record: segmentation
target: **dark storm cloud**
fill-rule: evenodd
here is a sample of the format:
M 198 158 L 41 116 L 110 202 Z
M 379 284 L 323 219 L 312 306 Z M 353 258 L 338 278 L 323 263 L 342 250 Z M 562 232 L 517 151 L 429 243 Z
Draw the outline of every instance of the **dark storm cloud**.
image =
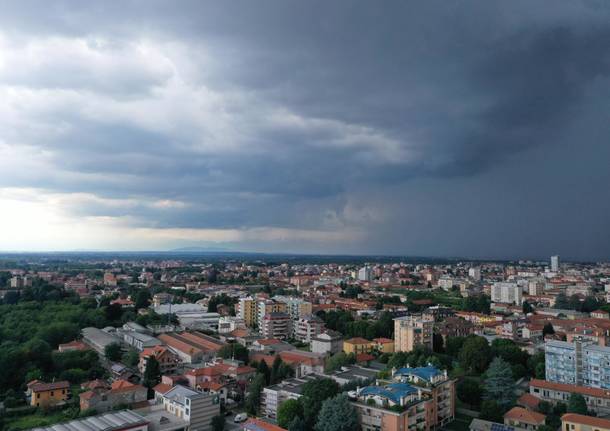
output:
M 523 194 L 521 181 L 505 182 L 506 175 L 530 179 L 534 188 L 565 162 L 557 148 L 569 145 L 563 135 L 600 108 L 601 95 L 592 90 L 610 82 L 610 7 L 604 2 L 543 2 L 282 2 L 45 2 L 4 2 L 0 25 L 9 46 L 14 45 L 17 68 L 0 67 L 0 85 L 24 91 L 35 108 L 22 107 L 14 117 L 31 120 L 13 123 L 7 115 L 0 141 L 44 154 L 49 173 L 0 175 L 0 186 L 47 188 L 56 192 L 91 193 L 103 199 L 72 209 L 82 215 L 133 216 L 142 226 L 196 228 L 276 227 L 318 229 L 356 228 L 369 232 L 367 242 L 352 250 L 420 254 L 403 225 L 406 219 L 418 232 L 434 231 L 436 254 L 457 253 L 460 247 L 441 243 L 454 229 L 470 231 L 473 205 L 463 182 L 484 181 L 481 191 L 470 183 L 488 208 L 502 208 L 502 200 Z M 596 158 L 596 148 L 609 145 L 596 135 L 603 126 L 602 118 L 578 135 L 587 146 L 581 164 Z M 463 254 L 503 253 L 475 233 L 464 244 Z M 537 151 L 553 152 L 558 159 L 529 168 L 514 163 Z M 512 214 L 504 238 L 521 229 L 535 237 L 537 230 Z M 546 214 L 550 201 L 543 195 L 519 204 Z M 545 253 L 549 250 L 534 243 L 511 244 L 511 252 Z M 591 179 L 576 172 L 573 179 L 579 190 L 591 189 Z M 601 256 L 609 250 L 596 243 L 589 252 L 578 249 L 578 256 Z M 138 201 L 122 206 L 108 203 L 114 198 Z M 173 200 L 181 205 L 155 207 L 160 200 Z M 499 197 L 490 184 L 505 183 Z M 590 229 L 609 230 L 594 219 Z M 434 218 L 420 212 L 423 207 L 435 212 Z

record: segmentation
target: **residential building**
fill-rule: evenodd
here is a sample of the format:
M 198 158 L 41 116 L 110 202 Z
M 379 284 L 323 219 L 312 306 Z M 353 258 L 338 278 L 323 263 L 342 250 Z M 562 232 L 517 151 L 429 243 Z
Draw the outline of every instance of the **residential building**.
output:
M 587 341 L 576 340 L 572 342 L 550 340 L 545 343 L 545 357 L 546 379 L 548 381 L 595 388 L 610 389 L 610 347 L 599 346 Z
M 560 264 L 559 256 L 557 255 L 553 255 L 555 256 L 551 256 L 550 261 L 551 265 L 551 271 L 556 273 L 559 272 Z
M 150 422 L 140 414 L 130 410 L 123 410 L 85 418 L 74 420 L 57 425 L 53 425 L 46 427 L 33 428 L 31 431 L 56 431 L 60 429 L 67 431 L 78 431 L 82 430 L 93 431 L 148 431 Z
M 566 413 L 561 418 L 562 423 L 561 430 L 564 431 L 610 431 L 610 420 L 590 416 L 571 413 Z
M 504 414 L 504 424 L 510 426 L 523 430 L 532 431 L 536 431 L 540 426 L 545 425 L 546 418 L 543 414 L 525 409 L 521 407 L 514 407 Z
M 370 266 L 365 266 L 358 271 L 358 277 L 357 277 L 359 281 L 370 282 L 373 280 L 373 272 Z
M 468 271 L 468 276 L 475 281 L 480 281 L 481 279 L 481 271 L 479 267 L 470 267 Z
M 368 353 L 372 351 L 375 347 L 375 343 L 374 343 L 369 340 L 360 337 L 351 338 L 351 339 L 343 341 L 343 351 L 348 354 L 352 353 L 356 355 L 362 353 Z
M 394 319 L 394 340 L 396 352 L 410 352 L 418 346 L 423 346 L 432 350 L 434 320 L 426 316 L 409 315 L 400 317 Z
M 561 402 L 567 404 L 572 393 L 579 394 L 585 399 L 588 409 L 600 415 L 606 416 L 610 415 L 610 391 L 604 389 L 573 385 L 560 383 L 537 379 L 531 379 L 529 385 L 529 394 L 530 394 L 541 400 L 553 403 Z
M 435 328 L 435 332 L 439 333 L 443 338 L 446 341 L 447 338 L 456 337 L 465 337 L 475 332 L 475 325 L 471 322 L 459 317 L 448 317 L 443 321 L 436 323 Z
M 301 378 L 296 378 L 286 379 L 277 384 L 264 388 L 261 397 L 261 415 L 268 418 L 273 419 L 277 419 L 277 409 L 283 402 L 289 399 L 300 399 L 303 386 L 308 381 L 317 379 L 319 377 L 313 376 L 306 376 Z
M 211 430 L 212 418 L 220 414 L 220 401 L 217 396 L 204 394 L 181 385 L 176 385 L 161 396 L 161 400 L 164 410 L 178 417 L 187 421 L 189 425 L 188 429 L 192 431 L 201 430 Z
M 342 351 L 343 347 L 343 340 L 341 334 L 335 331 L 329 330 L 327 329 L 324 333 L 312 338 L 311 343 L 311 351 L 317 353 L 322 353 L 331 355 Z
M 301 318 L 312 314 L 312 303 L 297 297 L 275 296 L 273 299 L 278 302 L 284 303 L 286 306 L 286 313 L 290 316 L 292 320 L 297 320 Z
M 310 343 L 313 338 L 317 336 L 323 331 L 324 327 L 324 322 L 319 317 L 315 315 L 309 314 L 310 315 L 305 315 L 297 319 L 295 324 L 294 337 L 301 342 Z
M 89 409 L 94 409 L 98 412 L 110 411 L 117 406 L 122 405 L 130 406 L 128 408 L 137 408 L 147 405 L 147 388 L 143 386 L 134 384 L 124 380 L 116 380 L 110 385 L 100 381 L 95 381 L 93 385 L 87 387 L 88 390 L 79 394 L 80 404 L 81 411 Z
M 266 338 L 283 339 L 290 338 L 292 331 L 292 322 L 289 315 L 283 312 L 266 312 L 260 322 L 260 328 L 262 336 Z
M 517 283 L 509 282 L 497 282 L 492 285 L 491 292 L 491 298 L 492 302 L 497 302 L 501 303 L 521 305 L 523 301 L 522 296 L 522 289 Z
M 251 327 L 256 327 L 257 323 L 257 301 L 253 298 L 249 297 L 247 298 L 241 298 L 237 305 L 237 316 L 245 322 L 246 326 Z
M 376 338 L 372 340 L 374 344 L 374 349 L 380 352 L 381 353 L 393 353 L 394 351 L 394 341 L 393 339 L 383 338 Z
M 222 316 L 219 318 L 218 329 L 219 334 L 227 334 L 232 332 L 237 329 L 245 329 L 246 325 L 245 320 L 239 317 L 235 316 Z
M 146 368 L 147 361 L 149 357 L 154 357 L 157 361 L 159 363 L 161 374 L 174 374 L 177 372 L 177 368 L 180 363 L 180 357 L 166 346 L 153 346 L 155 347 L 145 348 L 139 355 L 138 369 L 143 375 Z
M 269 299 L 265 299 L 257 302 L 256 321 L 257 327 L 261 328 L 263 324 L 263 320 L 266 315 L 273 313 L 282 313 L 287 315 L 290 320 L 290 317 L 287 313 L 288 308 L 286 303 L 273 300 Z
M 35 380 L 28 384 L 28 393 L 30 396 L 30 405 L 37 407 L 49 407 L 65 403 L 70 394 L 70 385 L 68 381 L 60 381 L 49 383 L 47 383 Z
M 448 378 L 446 372 L 442 372 L 434 367 L 406 368 L 393 371 L 393 383 L 363 387 L 350 394 L 354 401 L 352 403 L 357 411 L 362 431 L 377 431 L 381 430 L 396 431 L 407 431 L 428 430 L 443 426 L 452 421 L 455 415 L 455 381 Z

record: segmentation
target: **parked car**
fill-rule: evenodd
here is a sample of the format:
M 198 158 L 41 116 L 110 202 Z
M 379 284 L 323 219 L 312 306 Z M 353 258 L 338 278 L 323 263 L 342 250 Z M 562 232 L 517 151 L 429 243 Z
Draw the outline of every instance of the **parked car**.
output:
M 234 418 L 234 423 L 239 423 L 243 422 L 247 420 L 248 416 L 246 413 L 238 413 L 240 414 L 236 414 Z

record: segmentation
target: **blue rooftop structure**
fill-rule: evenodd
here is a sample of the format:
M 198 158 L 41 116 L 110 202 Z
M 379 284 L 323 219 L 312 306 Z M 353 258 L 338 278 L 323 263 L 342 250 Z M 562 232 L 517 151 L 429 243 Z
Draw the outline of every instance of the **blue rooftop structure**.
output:
M 417 367 L 413 368 L 409 367 L 405 367 L 397 370 L 394 375 L 412 375 L 416 376 L 421 379 L 426 381 L 431 382 L 432 378 L 438 376 L 442 374 L 440 370 L 433 366 L 429 365 L 424 367 Z
M 369 386 L 364 388 L 360 391 L 360 395 L 372 395 L 384 397 L 396 404 L 401 405 L 401 399 L 413 393 L 417 393 L 419 391 L 414 387 L 405 383 L 393 383 L 385 386 Z

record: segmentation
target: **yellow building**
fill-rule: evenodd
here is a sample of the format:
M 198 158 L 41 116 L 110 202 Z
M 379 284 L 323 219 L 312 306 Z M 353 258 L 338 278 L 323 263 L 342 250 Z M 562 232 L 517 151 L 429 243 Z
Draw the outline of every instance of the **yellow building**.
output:
M 351 339 L 343 341 L 343 351 L 348 354 L 352 353 L 357 354 L 364 353 L 368 353 L 372 351 L 375 347 L 375 343 L 360 337 L 356 337 Z
M 246 326 L 251 327 L 255 327 L 257 319 L 257 304 L 255 299 L 251 298 L 242 298 L 239 302 L 238 316 L 245 321 Z
M 55 405 L 67 400 L 69 395 L 69 381 L 62 381 L 50 383 L 46 383 L 38 381 L 35 381 L 28 384 L 28 388 L 31 395 L 31 400 L 30 405 L 38 407 L 46 407 Z
M 377 338 L 372 340 L 375 344 L 375 348 L 380 352 L 383 353 L 393 353 L 394 351 L 394 341 L 393 339 L 383 338 Z
M 610 431 L 610 420 L 589 416 L 572 413 L 566 413 L 561 418 L 562 424 L 561 431 Z

